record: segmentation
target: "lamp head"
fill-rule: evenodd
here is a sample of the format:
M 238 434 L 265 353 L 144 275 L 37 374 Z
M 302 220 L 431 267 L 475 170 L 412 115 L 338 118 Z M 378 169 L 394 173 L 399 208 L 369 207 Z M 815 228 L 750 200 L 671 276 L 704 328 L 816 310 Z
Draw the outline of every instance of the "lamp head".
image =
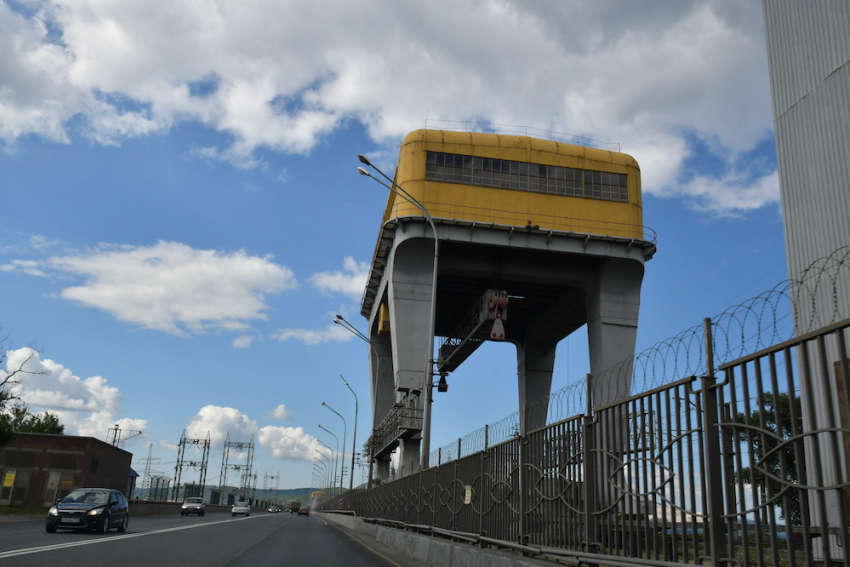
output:
M 358 172 L 362 175 L 370 177 L 372 177 L 371 174 L 362 167 L 358 167 Z
M 438 392 L 443 392 L 441 393 L 447 392 L 448 388 L 448 385 L 446 380 L 446 376 L 445 374 L 441 374 L 440 376 L 440 380 L 438 381 L 437 388 Z
M 372 165 L 369 161 L 364 155 L 360 154 L 358 156 L 359 161 L 364 164 L 368 166 L 370 166 Z

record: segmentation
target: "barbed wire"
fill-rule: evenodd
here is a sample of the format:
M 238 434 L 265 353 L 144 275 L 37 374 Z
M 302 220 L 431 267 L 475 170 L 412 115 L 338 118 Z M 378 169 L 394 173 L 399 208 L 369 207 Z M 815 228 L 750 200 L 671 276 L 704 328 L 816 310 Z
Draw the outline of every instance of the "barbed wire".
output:
M 714 367 L 750 354 L 850 317 L 850 245 L 838 249 L 828 256 L 817 260 L 802 272 L 799 280 L 785 280 L 767 291 L 731 307 L 711 318 Z M 704 324 L 700 323 L 654 345 L 608 369 L 592 379 L 594 395 L 621 397 L 623 385 L 629 384 L 629 395 L 636 395 L 686 377 L 703 375 L 707 372 Z M 586 412 L 587 402 L 587 382 L 583 380 L 569 385 L 528 406 L 527 412 L 532 413 L 546 410 L 546 424 L 552 424 Z M 521 412 L 517 411 L 460 439 L 463 456 L 485 449 L 485 429 L 487 446 L 493 446 L 519 435 Z M 457 442 L 440 448 L 432 454 L 432 463 L 447 462 L 457 458 L 458 446 Z

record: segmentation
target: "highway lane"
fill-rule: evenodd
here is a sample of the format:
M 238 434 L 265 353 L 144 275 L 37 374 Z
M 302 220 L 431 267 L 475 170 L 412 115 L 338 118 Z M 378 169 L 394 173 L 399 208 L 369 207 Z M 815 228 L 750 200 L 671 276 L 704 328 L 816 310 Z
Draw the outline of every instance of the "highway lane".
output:
M 321 521 L 318 516 L 300 517 L 289 514 L 266 514 L 235 518 L 225 515 L 209 515 L 204 517 L 158 516 L 131 518 L 129 529 L 123 534 L 112 531 L 105 535 L 67 531 L 47 534 L 41 521 L 0 523 L 0 567 L 44 565 L 72 565 L 134 567 L 164 567 L 192 565 L 239 567 L 260 567 L 296 564 L 302 567 L 414 567 L 422 564 L 408 560 L 372 541 L 351 537 L 345 532 Z

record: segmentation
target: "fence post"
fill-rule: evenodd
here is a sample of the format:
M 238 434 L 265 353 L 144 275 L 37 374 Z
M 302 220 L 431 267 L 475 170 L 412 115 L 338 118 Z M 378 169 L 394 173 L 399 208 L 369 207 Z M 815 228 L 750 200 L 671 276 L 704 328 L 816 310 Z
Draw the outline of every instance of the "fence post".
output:
M 718 400 L 714 370 L 712 328 L 711 318 L 704 318 L 704 325 L 706 368 L 706 375 L 702 379 L 701 387 L 703 402 L 706 461 L 706 481 L 708 509 L 706 519 L 708 524 L 705 531 L 711 538 L 706 550 L 710 557 L 712 565 L 719 566 L 726 553 L 726 532 L 723 517 L 723 501 L 722 456 L 720 444 L 720 432 L 718 426 Z
M 481 453 L 479 473 L 479 478 L 485 478 L 485 474 L 489 472 L 489 462 L 490 464 L 488 445 L 488 427 L 490 426 L 485 425 L 485 436 L 484 449 Z M 478 502 L 478 511 L 479 527 L 478 531 L 479 535 L 485 535 L 484 526 L 483 484 L 482 483 L 481 488 L 482 496 L 476 495 L 474 497 L 479 497 Z
M 592 393 L 591 374 L 587 374 L 586 378 L 587 384 L 586 390 L 587 406 L 584 417 L 582 418 L 583 440 L 582 446 L 583 452 L 582 458 L 584 465 L 584 502 L 585 552 L 592 553 L 598 551 L 595 547 L 598 541 L 596 518 L 596 505 L 597 487 L 595 483 L 597 478 L 595 462 L 596 457 L 595 450 L 591 393 Z
M 373 442 L 374 438 L 374 430 L 373 428 L 370 436 L 367 441 L 369 448 L 369 467 L 368 474 L 367 489 L 371 490 L 373 487 L 373 470 L 375 459 L 374 457 L 375 449 Z
M 463 502 L 463 497 L 457 492 L 463 488 L 458 488 L 458 483 L 453 483 L 454 487 L 452 493 L 450 503 L 453 507 L 457 509 L 459 514 L 462 510 L 462 506 L 458 505 L 458 502 Z M 457 455 L 454 464 L 454 470 L 453 477 L 455 480 L 459 479 L 459 469 L 461 446 L 461 438 L 458 439 Z M 457 529 L 457 517 L 455 512 L 452 512 L 451 521 L 451 529 L 453 530 Z
M 520 409 L 520 435 L 518 439 L 519 462 L 518 481 L 519 498 L 518 505 L 518 524 L 519 528 L 518 541 L 521 545 L 526 545 L 528 540 L 526 525 L 526 514 L 525 479 L 526 447 L 526 425 L 527 405 L 523 405 Z

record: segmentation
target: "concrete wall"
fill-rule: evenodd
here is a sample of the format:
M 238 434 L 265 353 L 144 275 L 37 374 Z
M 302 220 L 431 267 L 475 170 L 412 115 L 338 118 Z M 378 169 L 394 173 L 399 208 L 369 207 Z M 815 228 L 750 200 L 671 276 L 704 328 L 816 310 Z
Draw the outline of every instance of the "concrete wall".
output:
M 439 567 L 539 567 L 554 564 L 550 561 L 531 559 L 512 552 L 485 549 L 469 544 L 455 543 L 447 540 L 413 533 L 363 522 L 362 518 L 348 515 L 331 513 L 316 513 L 322 520 L 365 535 L 381 544 L 391 548 L 402 554 L 417 560 Z
M 182 502 L 141 501 L 130 501 L 129 506 L 130 516 L 172 515 L 180 515 Z M 215 505 L 207 504 L 205 514 L 229 514 L 231 511 L 231 506 L 225 505 Z M 252 513 L 261 513 L 266 510 L 259 508 L 252 508 Z

